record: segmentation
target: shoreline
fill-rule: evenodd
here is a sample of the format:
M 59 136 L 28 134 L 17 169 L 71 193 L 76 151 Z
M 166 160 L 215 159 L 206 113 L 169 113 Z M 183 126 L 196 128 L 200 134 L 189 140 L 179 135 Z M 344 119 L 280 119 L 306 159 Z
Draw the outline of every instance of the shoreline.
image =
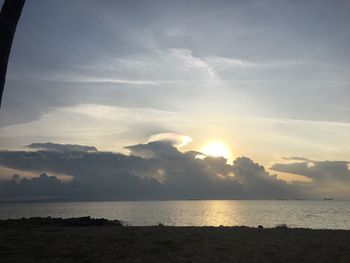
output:
M 293 228 L 283 226 L 272 228 L 254 228 L 241 226 L 233 227 L 194 227 L 156 226 L 125 226 L 119 221 L 112 221 L 104 219 L 95 219 L 88 217 L 67 219 L 49 218 L 16 219 L 0 220 L 0 257 L 3 262 L 295 262 L 350 262 L 350 230 L 336 230 Z
M 46 227 L 51 226 L 72 227 L 77 226 L 81 227 L 98 226 L 108 226 L 131 227 L 146 227 L 157 227 L 180 228 L 236 228 L 259 229 L 259 230 L 266 229 L 279 229 L 302 230 L 329 231 L 350 231 L 350 229 L 330 228 L 319 228 L 297 227 L 290 226 L 286 224 L 278 224 L 272 227 L 268 226 L 266 227 L 262 225 L 253 226 L 241 225 L 220 225 L 216 226 L 212 225 L 201 225 L 197 226 L 189 225 L 167 225 L 160 222 L 156 224 L 148 225 L 132 225 L 127 222 L 122 220 L 101 218 L 96 218 L 88 216 L 76 217 L 69 217 L 65 218 L 48 216 L 46 217 L 37 216 L 33 217 L 9 218 L 0 218 L 0 227 L 18 227 L 16 226 L 25 227 Z
M 294 201 L 298 202 L 307 201 L 336 201 L 334 202 L 342 201 L 346 201 L 344 202 L 350 201 L 350 199 L 332 198 L 283 198 L 261 199 L 242 199 L 238 198 L 226 199 L 192 199 L 190 198 L 180 199 L 124 199 L 109 200 L 109 199 L 104 200 L 88 199 L 55 199 L 57 198 L 49 199 L 31 199 L 25 198 L 27 199 L 0 199 L 0 204 L 5 204 L 28 203 L 73 203 L 80 202 L 78 203 L 97 202 L 163 202 L 186 201 Z

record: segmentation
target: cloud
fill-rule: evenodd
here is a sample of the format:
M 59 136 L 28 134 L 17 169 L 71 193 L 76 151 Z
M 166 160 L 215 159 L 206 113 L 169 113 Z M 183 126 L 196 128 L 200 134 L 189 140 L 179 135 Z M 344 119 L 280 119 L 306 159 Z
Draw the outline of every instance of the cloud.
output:
M 198 57 L 194 56 L 192 50 L 186 49 L 168 49 L 169 54 L 174 57 L 178 59 L 181 63 L 180 65 L 184 66 L 185 68 L 202 70 L 205 72 L 207 72 L 211 79 L 212 78 L 216 78 L 215 72 L 214 71 L 212 67 L 204 60 Z
M 103 57 L 96 61 L 75 66 L 76 72 L 73 76 L 87 76 L 78 78 L 74 77 L 69 73 L 65 75 L 49 77 L 54 81 L 85 82 L 99 83 L 104 82 L 141 85 L 156 85 L 181 80 L 196 80 L 200 81 L 205 80 L 215 79 L 216 75 L 213 68 L 209 63 L 210 61 L 205 58 L 194 55 L 192 50 L 188 49 L 174 48 L 167 48 L 163 49 L 156 49 L 150 52 L 138 54 L 134 54 L 126 57 Z M 93 74 L 94 78 L 89 77 Z
M 4 183 L 0 184 L 0 197 L 12 198 L 16 199 L 25 197 L 27 200 L 32 198 L 37 199 L 39 198 L 44 199 L 49 199 L 56 198 L 59 196 L 64 196 L 69 191 L 70 185 L 62 182 L 58 180 L 55 176 L 49 176 L 43 172 L 40 176 L 33 178 L 28 179 L 26 178 L 22 178 L 18 175 L 14 175 L 12 179 Z
M 263 66 L 264 65 L 258 63 L 252 62 L 245 60 L 233 58 L 221 57 L 217 56 L 213 56 L 211 57 L 207 57 L 206 56 L 205 61 L 210 64 L 215 71 L 218 71 L 231 69 L 233 70 L 238 68 L 242 68 L 246 69 L 251 68 L 258 68 Z
M 67 144 L 47 143 L 33 143 L 29 145 L 26 147 L 33 149 L 47 150 L 51 151 L 68 152 L 82 152 L 97 151 L 97 148 L 93 146 L 87 146 L 77 145 Z
M 266 195 L 269 191 L 273 191 L 275 196 L 281 196 L 279 197 L 288 196 L 294 196 L 298 191 L 300 195 L 301 194 L 297 187 L 278 179 L 276 175 L 271 175 L 266 171 L 264 167 L 254 162 L 250 159 L 246 157 L 240 157 L 235 160 L 233 165 L 234 173 L 245 188 L 248 192 L 252 193 L 257 197 L 262 195 Z
M 190 136 L 174 133 L 160 133 L 152 135 L 151 135 L 148 140 L 148 142 L 163 141 L 167 141 L 171 142 L 174 146 L 179 148 L 186 145 L 192 141 L 192 139 Z
M 349 198 L 350 178 L 350 169 L 349 162 L 345 161 L 312 161 L 306 158 L 288 158 L 297 162 L 287 163 L 275 163 L 270 169 L 278 172 L 282 172 L 291 174 L 302 175 L 312 180 L 306 184 L 301 184 L 301 188 L 306 192 L 315 197 L 326 196 L 337 198 Z
M 52 141 L 53 139 L 60 142 L 85 144 L 91 143 L 100 149 L 111 151 L 123 151 L 123 146 L 133 144 L 139 141 L 145 141 L 152 134 L 169 131 L 176 131 L 176 124 L 184 121 L 187 117 L 175 113 L 169 110 L 161 110 L 144 107 L 120 107 L 104 105 L 87 104 L 75 105 L 77 106 L 54 108 L 49 112 L 43 114 L 40 119 L 32 122 L 4 127 L 0 129 L 2 144 L 3 148 L 7 148 L 11 141 L 15 143 L 15 147 L 11 146 L 11 148 L 19 148 L 20 146 L 30 144 L 31 142 Z
M 68 83 L 75 84 L 73 83 L 82 84 L 99 84 L 101 83 L 114 84 L 139 85 L 156 85 L 160 84 L 154 81 L 147 80 L 127 79 L 113 78 L 97 77 L 91 78 L 93 77 L 82 76 L 80 77 L 75 75 L 75 76 L 64 75 L 60 76 L 56 75 L 55 76 L 47 77 L 40 77 L 34 76 L 36 77 L 27 76 L 28 80 L 39 79 L 43 81 L 57 82 L 64 83 Z
M 339 181 L 344 182 L 350 182 L 350 170 L 348 164 L 350 163 L 346 161 L 312 161 L 306 158 L 297 158 L 293 157 L 288 160 L 296 160 L 299 162 L 287 163 L 277 163 L 272 165 L 271 169 L 275 171 L 283 172 L 305 176 L 317 182 L 335 182 Z
M 130 150 L 132 156 L 140 156 L 140 157 L 149 159 L 150 158 L 170 158 L 178 156 L 179 152 L 173 147 L 173 143 L 170 141 L 164 140 L 166 141 L 156 141 L 150 142 L 146 144 L 141 144 L 130 146 L 124 147 L 129 150 Z
M 299 196 L 298 189 L 280 180 L 266 172 L 264 168 L 246 157 L 237 158 L 232 165 L 226 163 L 224 158 L 207 157 L 203 159 L 196 158 L 199 152 L 181 152 L 169 141 L 155 141 L 144 144 L 139 144 L 127 147 L 130 151 L 130 155 L 108 152 L 91 151 L 85 146 L 81 146 L 83 150 L 77 151 L 78 146 L 50 144 L 43 144 L 35 145 L 36 151 L 0 151 L 0 164 L 8 168 L 26 171 L 34 171 L 38 173 L 58 173 L 72 176 L 72 180 L 63 184 L 58 184 L 55 179 L 50 177 L 53 184 L 45 184 L 48 189 L 52 187 L 56 190 L 51 193 L 58 199 L 63 198 L 73 200 L 88 199 L 92 200 L 141 199 L 184 199 L 191 198 L 214 199 L 249 198 L 275 198 Z M 4 198 L 11 196 L 36 196 L 35 190 L 27 192 L 25 185 L 42 185 L 42 181 L 47 178 L 40 178 L 37 180 L 31 179 L 29 184 L 27 180 L 15 178 L 9 182 L 3 183 L 0 194 Z M 38 191 L 38 195 L 43 195 L 42 191 Z
M 283 157 L 284 160 L 297 161 L 304 161 L 308 162 L 312 160 L 309 160 L 309 159 L 302 157 Z

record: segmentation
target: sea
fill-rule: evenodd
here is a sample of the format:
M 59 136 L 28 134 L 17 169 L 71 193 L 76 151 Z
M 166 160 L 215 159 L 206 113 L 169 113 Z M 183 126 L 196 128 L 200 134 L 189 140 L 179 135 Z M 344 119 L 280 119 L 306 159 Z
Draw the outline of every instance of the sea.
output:
M 326 229 L 343 229 L 350 230 L 350 201 L 322 200 L 317 201 L 303 200 L 181 200 L 177 201 L 118 201 L 96 202 L 47 202 L 17 203 L 0 203 L 0 219 L 31 217 L 58 217 L 65 218 L 86 216 L 119 220 L 130 226 L 149 226 L 161 224 L 171 226 L 243 226 L 256 227 L 260 224 L 264 227 L 274 227 L 285 223 L 288 227 L 299 228 Z

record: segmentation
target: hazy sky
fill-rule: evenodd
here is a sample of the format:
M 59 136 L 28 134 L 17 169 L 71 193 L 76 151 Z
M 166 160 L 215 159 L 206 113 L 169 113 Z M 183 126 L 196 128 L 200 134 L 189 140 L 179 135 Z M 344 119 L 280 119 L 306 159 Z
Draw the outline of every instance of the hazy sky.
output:
M 332 185 L 331 189 L 340 191 L 342 196 L 350 196 L 340 185 L 350 187 L 349 163 L 350 159 L 350 15 L 350 1 L 172 1 L 134 1 L 80 0 L 68 1 L 46 0 L 27 0 L 17 30 L 10 59 L 0 118 L 1 150 L 23 150 L 27 144 L 47 142 L 96 146 L 99 151 L 130 153 L 126 146 L 150 143 L 158 139 L 175 141 L 182 140 L 177 146 L 180 152 L 202 151 L 209 141 L 216 140 L 230 148 L 229 164 L 238 157 L 247 156 L 265 167 L 266 171 L 288 181 L 296 180 L 311 181 L 319 186 L 318 176 L 326 173 L 327 178 L 319 189 Z M 12 175 L 12 169 L 19 169 L 24 174 L 29 171 L 20 165 L 9 165 L 3 155 L 1 177 Z M 70 173 L 37 167 L 34 172 Z M 339 181 L 340 174 L 345 177 Z

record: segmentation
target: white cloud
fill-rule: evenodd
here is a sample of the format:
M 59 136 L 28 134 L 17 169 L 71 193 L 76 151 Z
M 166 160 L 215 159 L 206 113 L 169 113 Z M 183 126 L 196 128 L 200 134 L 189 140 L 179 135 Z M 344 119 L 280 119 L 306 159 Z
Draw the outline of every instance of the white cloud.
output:
M 172 49 L 161 49 L 146 53 L 138 54 L 122 58 L 119 57 L 115 58 L 103 58 L 99 61 L 95 62 L 91 64 L 77 65 L 76 68 L 83 73 L 90 76 L 94 76 L 92 80 L 97 81 L 114 80 L 118 81 L 133 82 L 141 84 L 157 84 L 165 81 L 188 80 L 192 81 L 214 79 L 216 76 L 213 67 L 204 59 L 194 55 L 193 54 L 192 50 L 171 48 Z
M 198 69 L 203 70 L 208 73 L 208 74 L 211 78 L 215 78 L 216 76 L 213 68 L 204 60 L 198 57 L 194 56 L 192 51 L 188 49 L 169 49 L 169 54 L 179 59 L 182 64 L 183 62 L 183 66 L 190 69 Z
M 189 136 L 176 133 L 160 133 L 152 135 L 151 135 L 148 140 L 147 143 L 159 141 L 168 141 L 172 142 L 175 147 L 180 148 L 186 145 L 192 141 L 192 138 Z
M 230 67 L 243 68 L 247 69 L 248 68 L 261 67 L 262 65 L 258 63 L 252 62 L 245 60 L 233 58 L 229 58 L 216 56 L 211 56 L 213 57 L 206 57 L 205 60 L 216 70 L 221 70 Z
M 161 127 L 168 126 L 170 131 L 175 129 L 176 124 L 184 121 L 184 117 L 170 111 L 165 111 L 148 108 L 131 108 L 91 104 L 81 104 L 76 106 L 52 108 L 49 112 L 45 113 L 37 120 L 31 122 L 7 126 L 0 129 L 1 138 L 4 140 L 16 140 L 16 147 L 34 142 L 41 142 L 50 140 L 56 142 L 87 144 L 95 144 L 99 149 L 118 150 L 122 151 L 124 145 L 128 145 L 147 138 L 148 136 L 146 127 L 151 125 L 153 130 L 159 132 L 156 127 Z
M 82 77 L 84 78 L 74 78 L 70 80 L 66 80 L 67 82 L 80 83 L 103 83 L 122 84 L 141 85 L 156 85 L 160 84 L 154 81 L 142 80 L 131 80 L 123 79 L 103 78 L 86 78 Z

